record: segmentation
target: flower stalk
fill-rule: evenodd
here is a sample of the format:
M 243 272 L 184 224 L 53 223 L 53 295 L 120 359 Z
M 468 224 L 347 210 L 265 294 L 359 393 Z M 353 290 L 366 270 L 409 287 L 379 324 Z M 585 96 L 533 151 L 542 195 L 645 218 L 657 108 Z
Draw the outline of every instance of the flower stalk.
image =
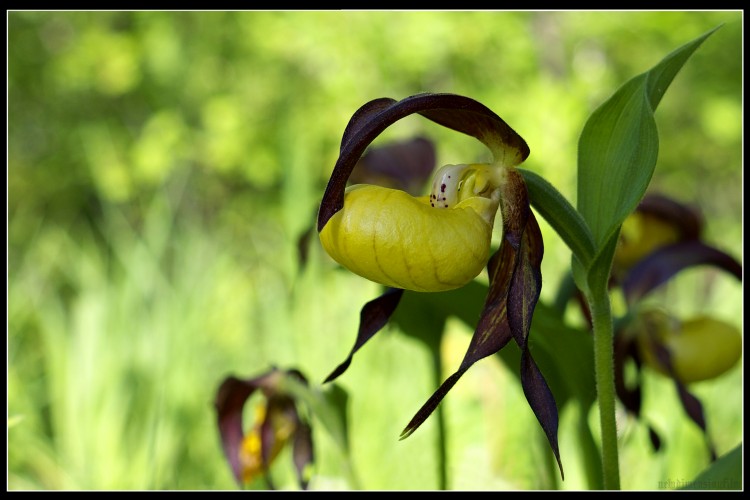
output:
M 591 310 L 594 335 L 594 347 L 595 375 L 598 399 L 602 444 L 602 464 L 604 489 L 613 490 L 620 490 L 619 461 L 615 409 L 614 354 L 613 344 L 614 340 L 613 322 L 609 295 L 606 290 L 597 287 L 591 291 L 588 301 Z

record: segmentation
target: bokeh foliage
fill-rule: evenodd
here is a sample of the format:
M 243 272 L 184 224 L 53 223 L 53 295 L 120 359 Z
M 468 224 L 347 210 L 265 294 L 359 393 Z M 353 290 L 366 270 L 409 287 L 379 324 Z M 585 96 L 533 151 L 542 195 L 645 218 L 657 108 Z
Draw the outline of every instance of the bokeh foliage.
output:
M 299 367 L 312 381 L 322 379 L 343 356 L 355 333 L 360 306 L 379 293 L 376 286 L 338 270 L 312 241 L 304 268 L 298 261 L 298 240 L 311 225 L 350 113 L 372 98 L 387 96 L 399 99 L 423 91 L 460 93 L 481 101 L 510 123 L 529 143 L 532 152 L 524 167 L 541 174 L 574 203 L 577 138 L 589 113 L 626 80 L 652 66 L 671 49 L 724 22 L 679 74 L 656 114 L 661 147 L 652 188 L 700 206 L 708 222 L 706 239 L 731 254 L 741 256 L 742 158 L 742 14 L 735 12 L 8 12 L 8 427 L 8 476 L 10 489 L 185 489 L 234 488 L 231 474 L 222 456 L 210 403 L 219 381 L 229 372 L 248 377 L 273 365 Z M 364 349 L 340 383 L 350 394 L 350 440 L 356 485 L 340 472 L 345 461 L 325 435 L 316 430 L 320 454 L 312 488 L 430 489 L 437 486 L 432 423 L 404 442 L 396 441 L 402 426 L 434 387 L 428 352 L 394 329 Z M 544 488 L 552 485 L 542 439 L 518 385 L 497 360 L 486 360 L 464 379 L 445 402 L 450 488 Z M 643 407 L 670 444 L 665 454 L 652 454 L 644 428 L 624 420 L 621 425 L 623 488 L 656 488 L 658 480 L 691 478 L 706 466 L 700 435 L 682 415 L 669 384 L 654 377 Z M 711 311 L 739 325 L 741 304 L 737 285 L 697 271 L 663 294 L 681 313 Z M 743 436 L 739 368 L 716 381 L 698 386 L 720 454 L 733 448 Z M 422 133 L 437 142 L 439 165 L 487 159 L 480 144 L 416 118 L 405 120 L 383 136 L 382 141 Z M 551 300 L 571 253 L 543 222 L 545 245 L 543 300 Z M 585 487 L 576 463 L 575 419 L 586 418 L 571 411 L 561 416 L 561 455 L 570 457 L 563 488 Z M 446 366 L 456 366 L 471 328 L 450 320 L 443 349 Z M 504 428 L 509 415 L 522 424 Z

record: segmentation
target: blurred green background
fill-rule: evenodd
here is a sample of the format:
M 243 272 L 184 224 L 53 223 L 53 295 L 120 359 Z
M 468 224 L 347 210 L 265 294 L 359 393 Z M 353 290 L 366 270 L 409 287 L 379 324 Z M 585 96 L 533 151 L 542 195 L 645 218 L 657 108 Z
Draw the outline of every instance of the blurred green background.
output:
M 272 365 L 298 368 L 317 384 L 345 357 L 355 338 L 360 307 L 378 294 L 379 287 L 336 267 L 313 237 L 306 267 L 298 259 L 298 240 L 312 224 L 347 121 L 359 106 L 376 97 L 402 98 L 420 92 L 451 92 L 474 97 L 495 111 L 526 139 L 532 152 L 524 167 L 541 173 L 574 203 L 577 138 L 588 115 L 629 78 L 650 68 L 669 52 L 723 22 L 680 72 L 656 114 L 662 144 L 652 189 L 700 206 L 706 218 L 708 241 L 740 259 L 742 247 L 742 12 L 303 12 L 8 12 L 8 488 L 13 489 L 235 489 L 235 484 L 221 451 L 212 403 L 218 385 L 225 375 L 255 376 Z M 398 441 L 400 431 L 435 388 L 427 351 L 392 327 L 365 346 L 339 384 L 349 392 L 351 459 L 357 484 L 341 472 L 346 458 L 318 425 L 315 430 L 317 458 L 313 489 L 435 489 L 438 485 L 433 418 L 408 440 Z M 448 441 L 448 487 L 458 489 L 531 489 L 553 487 L 547 468 L 550 453 L 520 388 L 505 366 L 493 357 L 475 365 L 444 401 Z M 671 383 L 655 376 L 649 379 L 643 410 L 667 443 L 661 453 L 651 451 L 645 427 L 620 413 L 622 487 L 655 490 L 661 480 L 690 480 L 707 465 L 701 434 L 682 412 Z M 696 270 L 684 286 L 664 292 L 670 306 L 688 316 L 705 311 L 741 326 L 741 285 L 716 274 Z M 694 385 L 706 408 L 709 429 L 721 455 L 742 441 L 741 366 L 717 380 Z M 480 143 L 415 116 L 392 126 L 377 143 L 422 134 L 437 142 L 438 165 L 489 159 Z M 597 417 L 562 413 L 560 442 L 568 489 L 585 488 L 574 429 L 576 419 Z M 551 300 L 571 254 L 545 222 L 544 300 Z M 474 326 L 451 322 L 443 346 L 446 376 L 457 367 Z

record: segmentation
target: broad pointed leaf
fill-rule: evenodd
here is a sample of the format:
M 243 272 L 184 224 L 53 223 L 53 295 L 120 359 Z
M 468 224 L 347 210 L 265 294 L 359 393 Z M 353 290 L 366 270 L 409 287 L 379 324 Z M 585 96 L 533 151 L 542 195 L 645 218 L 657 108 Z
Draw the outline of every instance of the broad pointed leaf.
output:
M 634 210 L 642 198 L 651 179 L 655 167 L 658 150 L 658 136 L 653 114 L 664 93 L 674 77 L 689 57 L 713 31 L 713 30 L 677 49 L 649 71 L 633 78 L 615 92 L 613 96 L 592 113 L 584 127 L 579 142 L 578 181 L 578 209 L 590 228 L 597 247 L 601 249 L 618 229 L 627 215 Z
M 739 490 L 743 489 L 743 446 L 741 442 L 731 451 L 720 457 L 701 473 L 692 481 L 690 481 L 680 489 L 687 490 Z

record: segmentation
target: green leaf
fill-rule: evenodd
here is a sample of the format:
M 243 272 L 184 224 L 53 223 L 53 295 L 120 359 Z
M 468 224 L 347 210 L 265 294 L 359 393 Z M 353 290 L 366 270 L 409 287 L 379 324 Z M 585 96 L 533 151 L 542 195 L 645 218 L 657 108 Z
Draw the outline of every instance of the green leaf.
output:
M 740 490 L 743 486 L 742 463 L 742 444 L 740 443 L 731 451 L 719 458 L 693 480 L 683 485 L 677 485 L 683 490 Z
M 593 113 L 585 125 L 579 141 L 578 184 L 578 208 L 591 230 L 596 244 L 599 249 L 613 231 L 638 204 L 650 181 L 656 162 L 658 151 L 658 136 L 651 106 L 645 92 L 647 80 L 645 74 L 632 79 L 622 87 L 606 102 Z
M 651 179 L 656 163 L 658 152 L 658 135 L 653 113 L 670 83 L 689 57 L 715 29 L 676 49 L 650 70 L 630 80 L 592 114 L 585 125 L 579 141 L 578 182 L 578 209 L 591 230 L 597 249 L 603 248 L 625 219 L 636 207 L 642 198 Z
M 559 235 L 568 246 L 576 257 L 587 266 L 594 255 L 595 250 L 594 241 L 589 228 L 580 214 L 563 196 L 556 188 L 542 177 L 535 173 L 521 168 L 517 168 L 526 182 L 531 204 Z

